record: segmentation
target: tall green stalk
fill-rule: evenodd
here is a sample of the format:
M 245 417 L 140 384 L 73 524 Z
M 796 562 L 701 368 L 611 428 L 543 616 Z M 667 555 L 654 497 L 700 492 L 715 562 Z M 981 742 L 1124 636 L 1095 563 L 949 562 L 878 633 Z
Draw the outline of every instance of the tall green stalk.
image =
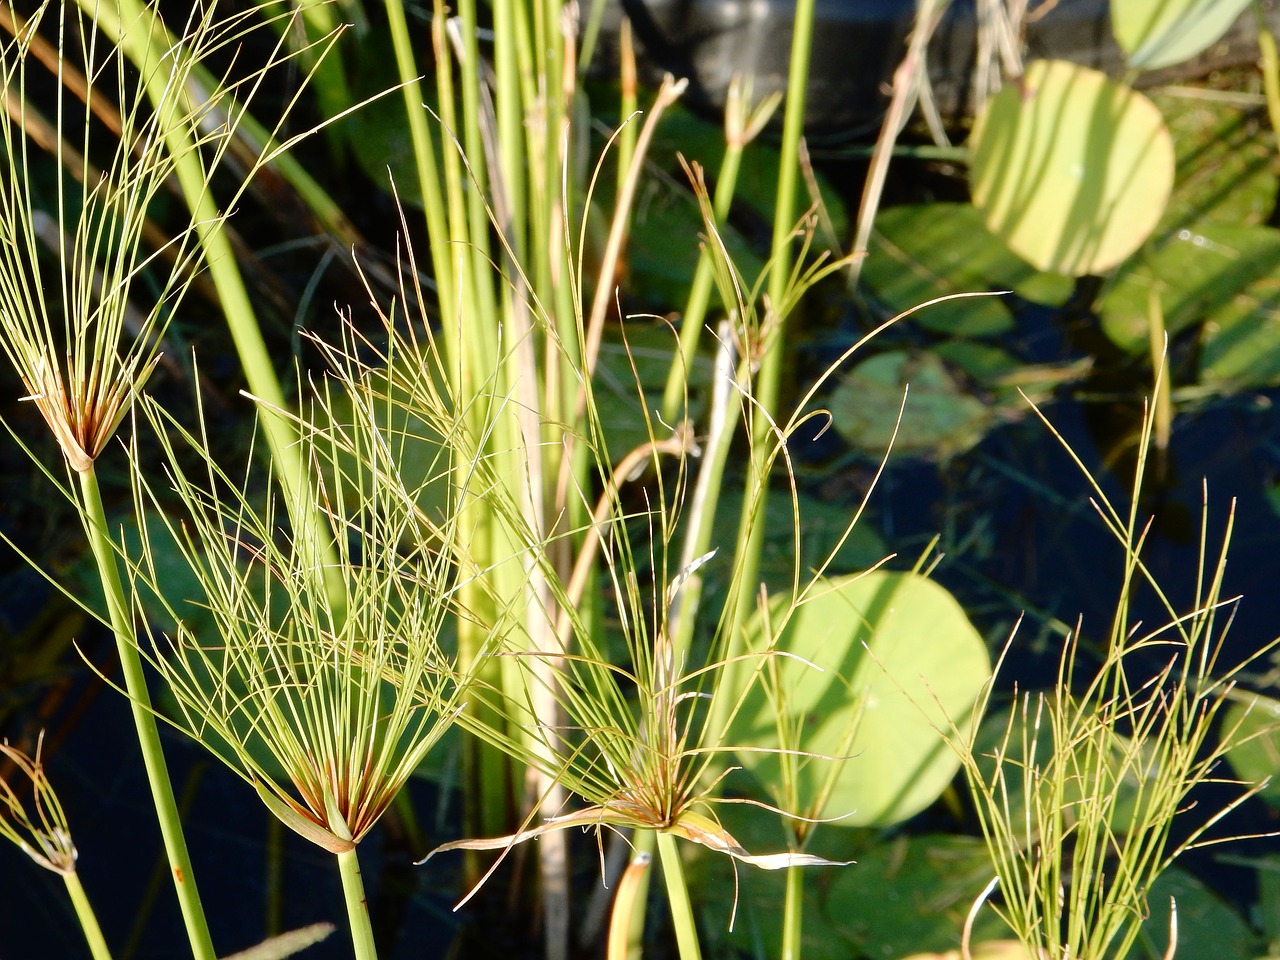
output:
M 701 960 L 701 954 L 691 902 L 678 847 L 673 837 L 666 833 L 658 833 L 656 838 L 661 867 L 668 897 L 680 960 Z
M 109 618 L 116 641 L 124 681 L 170 868 L 170 872 L 194 957 L 198 960 L 215 960 L 216 956 L 197 887 L 170 778 L 165 761 L 131 617 L 121 581 L 95 471 L 92 467 L 78 474 L 81 497 L 81 514 L 106 598 Z
M 769 417 L 777 412 L 785 353 L 787 315 L 783 310 L 787 289 L 792 281 L 791 250 L 796 219 L 799 154 L 805 111 L 815 0 L 797 0 L 795 12 L 774 213 L 768 286 L 769 305 L 758 348 L 762 350 L 754 389 L 755 415 L 750 418 L 752 446 L 736 561 L 741 576 L 736 581 L 743 587 L 735 597 L 734 624 L 740 628 L 753 610 L 768 500 L 768 461 L 773 444 Z M 741 631 L 735 628 L 729 636 L 737 637 Z
M 63 875 L 67 891 L 94 960 L 111 960 L 111 953 L 107 945 L 96 916 L 81 884 L 77 873 L 73 871 Z
M 356 847 L 336 854 L 339 867 L 356 960 L 376 960 L 377 953 Z
M 302 529 L 320 524 L 311 489 L 304 483 L 308 473 L 300 460 L 297 433 L 286 416 L 279 415 L 289 407 L 269 353 L 230 240 L 223 226 L 223 215 L 209 187 L 209 175 L 190 130 L 180 125 L 167 125 L 163 135 L 173 159 L 174 172 L 191 213 L 192 223 L 251 394 L 259 400 L 265 436 L 278 475 L 287 492 L 287 504 L 292 521 Z M 115 0 L 115 5 L 94 0 L 77 0 L 141 70 L 147 94 L 158 108 L 174 99 L 167 72 L 156 68 L 168 50 L 166 34 L 156 12 L 141 0 Z M 330 562 L 318 566 L 328 574 L 335 565 Z M 333 582 L 330 587 L 340 593 L 341 585 Z

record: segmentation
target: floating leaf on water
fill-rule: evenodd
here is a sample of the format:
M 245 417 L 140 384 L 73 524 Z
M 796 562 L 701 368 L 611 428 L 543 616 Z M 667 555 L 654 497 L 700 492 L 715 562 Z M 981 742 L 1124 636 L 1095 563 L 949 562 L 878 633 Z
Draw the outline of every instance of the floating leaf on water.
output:
M 1227 758 L 1237 777 L 1246 782 L 1255 783 L 1269 777 L 1274 778 L 1259 794 L 1273 806 L 1280 806 L 1280 700 L 1258 694 L 1248 694 L 1245 699 L 1232 703 L 1227 709 L 1222 729 L 1236 731 L 1235 738 L 1238 742 L 1227 751 Z
M 1242 226 L 1262 224 L 1271 214 L 1280 185 L 1277 170 L 1280 161 L 1263 109 L 1245 110 L 1238 104 L 1187 93 L 1156 93 L 1152 95 L 1174 139 L 1176 156 L 1175 183 L 1167 211 L 1156 232 L 1157 237 L 1210 222 Z
M 1096 72 L 1065 61 L 1034 61 L 1019 82 L 1008 85 L 987 103 L 973 129 L 971 180 L 974 204 L 983 212 L 987 227 L 1036 268 L 1076 276 L 1103 272 L 1119 264 L 1141 245 L 1157 224 L 1171 192 L 1174 170 L 1174 144 L 1159 112 L 1147 97 Z
M 1016 940 L 998 940 L 974 944 L 971 948 L 969 956 L 973 960 L 1027 960 L 1032 956 L 1026 947 Z M 962 952 L 957 949 L 941 953 L 915 954 L 902 960 L 964 960 Z
M 1193 874 L 1176 867 L 1165 871 L 1153 884 L 1147 896 L 1150 915 L 1143 925 L 1143 936 L 1128 955 L 1128 960 L 1145 960 L 1149 957 L 1162 956 L 1168 943 L 1170 924 L 1170 899 L 1176 900 L 1178 940 L 1176 956 L 1180 958 L 1211 958 L 1215 960 L 1257 960 L 1256 936 L 1247 921 Z M 1143 946 L 1143 940 L 1152 945 L 1152 950 Z
M 1098 307 L 1104 333 L 1118 346 L 1129 352 L 1145 352 L 1148 348 L 1148 311 L 1151 292 L 1158 291 L 1166 331 L 1172 336 L 1197 324 L 1204 324 L 1200 365 L 1201 380 L 1234 390 L 1280 380 L 1280 235 L 1280 231 L 1270 227 L 1203 224 L 1199 230 L 1183 229 L 1161 243 L 1150 255 L 1120 271 Z
M 1249 0 L 1110 0 L 1113 33 L 1119 45 L 1127 54 L 1127 62 L 1130 67 L 1148 70 L 1174 65 L 1188 60 L 1209 47 L 1222 37 L 1249 4 Z
M 971 394 L 964 392 L 939 358 L 932 353 L 915 354 L 904 351 L 890 351 L 862 361 L 845 376 L 827 402 L 836 429 L 851 445 L 872 453 L 884 453 L 892 439 L 906 385 L 910 391 L 894 445 L 895 455 L 934 455 L 944 459 L 973 447 L 997 421 L 996 413 Z
M 796 772 L 799 801 L 810 816 L 840 818 L 841 825 L 889 825 L 910 817 L 934 801 L 955 775 L 959 761 L 938 733 L 953 722 L 963 727 L 992 668 L 985 645 L 956 600 L 941 586 L 918 574 L 880 571 L 823 580 L 776 640 L 778 649 L 800 658 L 777 660 L 774 698 L 754 690 L 729 737 L 736 746 L 762 748 L 740 752 L 738 760 L 764 784 L 782 783 L 777 726 L 780 708 L 788 728 L 801 730 L 800 742 L 780 746 L 847 760 L 803 759 Z M 757 650 L 765 648 L 765 622 L 758 613 L 746 626 Z M 789 598 L 778 595 L 771 604 L 772 622 L 778 623 Z
M 1071 279 L 1037 271 L 985 228 L 981 213 L 967 203 L 937 203 L 891 207 L 877 217 L 869 252 L 860 277 L 867 290 L 893 313 L 903 312 L 919 304 L 944 295 L 979 291 L 1012 290 L 1027 300 L 1056 305 L 1069 298 L 1073 287 Z M 1009 331 L 1015 324 L 1006 298 L 994 297 L 945 301 L 912 313 L 909 323 L 951 335 L 986 336 Z

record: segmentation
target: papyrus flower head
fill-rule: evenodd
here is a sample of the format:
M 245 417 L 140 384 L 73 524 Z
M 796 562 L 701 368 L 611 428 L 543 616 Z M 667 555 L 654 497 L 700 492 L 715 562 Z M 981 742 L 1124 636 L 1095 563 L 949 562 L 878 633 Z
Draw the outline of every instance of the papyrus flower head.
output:
M 41 759 L 42 733 L 34 757 L 4 741 L 0 746 L 0 835 L 13 842 L 37 863 L 54 872 L 66 874 L 74 873 L 77 854 L 60 802 L 45 774 Z

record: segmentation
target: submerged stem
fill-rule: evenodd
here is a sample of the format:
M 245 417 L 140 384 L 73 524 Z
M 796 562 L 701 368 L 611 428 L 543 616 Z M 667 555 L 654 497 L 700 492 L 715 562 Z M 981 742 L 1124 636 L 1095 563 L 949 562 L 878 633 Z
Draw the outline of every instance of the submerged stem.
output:
M 98 569 L 118 650 L 122 673 L 131 708 L 172 877 L 194 957 L 198 960 L 216 960 L 209 930 L 195 882 L 175 797 L 163 753 L 134 631 L 126 603 L 94 468 L 78 474 L 82 498 L 82 520 Z

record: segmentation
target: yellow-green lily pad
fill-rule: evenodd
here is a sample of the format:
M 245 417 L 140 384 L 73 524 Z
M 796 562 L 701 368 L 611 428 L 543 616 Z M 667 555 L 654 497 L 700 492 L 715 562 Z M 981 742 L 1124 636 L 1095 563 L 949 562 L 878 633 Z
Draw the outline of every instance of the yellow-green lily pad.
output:
M 1121 263 L 1143 243 L 1157 225 L 1171 193 L 1174 171 L 1174 144 L 1158 110 L 1147 97 L 1094 71 L 1065 61 L 1033 61 L 1020 80 L 1005 87 L 989 101 L 978 118 L 973 131 L 971 181 L 974 204 L 983 212 L 986 226 L 1020 256 L 1039 269 L 1075 276 L 1105 272 Z
M 1222 37 L 1249 4 L 1249 0 L 1111 0 L 1110 7 L 1114 37 L 1126 53 L 1128 66 L 1138 69 L 1156 69 L 1177 64 L 1192 58 L 1209 47 Z
M 1200 380 L 1234 390 L 1273 382 L 1280 377 L 1280 243 L 1280 230 L 1263 226 L 1235 226 L 1204 223 L 1195 228 L 1178 230 L 1142 261 L 1120 271 L 1098 307 L 1104 331 L 1112 341 L 1129 353 L 1148 349 L 1148 319 L 1152 294 L 1158 295 L 1165 329 L 1171 335 L 1203 323 Z
M 845 376 L 828 401 L 834 427 L 850 444 L 872 454 L 883 454 L 892 440 L 895 454 L 948 458 L 973 447 L 998 420 L 996 412 L 974 396 L 963 391 L 942 360 L 932 352 L 889 351 L 859 363 Z M 898 417 L 905 391 L 908 395 L 900 423 Z
M 895 206 L 879 213 L 861 276 L 866 291 L 896 314 L 933 299 L 949 294 L 1011 290 L 1027 300 L 1054 305 L 1062 304 L 1070 295 L 1074 286 L 1069 278 L 1037 271 L 985 228 L 981 212 L 962 202 Z M 944 301 L 912 313 L 908 323 L 951 335 L 984 336 L 1010 331 L 1015 323 L 1006 298 L 995 296 Z
M 943 587 L 918 574 L 879 571 L 822 580 L 782 628 L 782 617 L 791 600 L 786 594 L 773 597 L 768 618 L 757 613 L 745 627 L 756 651 L 770 644 L 791 656 L 770 661 L 768 691 L 753 687 L 730 734 L 741 764 L 769 789 L 776 803 L 799 804 L 799 812 L 814 818 L 839 817 L 840 824 L 885 826 L 908 818 L 934 801 L 951 781 L 960 762 L 939 731 L 966 725 L 992 669 L 986 646 L 956 600 Z M 794 796 L 786 786 L 785 771 L 794 779 Z M 782 754 L 777 751 L 802 751 L 807 755 Z

